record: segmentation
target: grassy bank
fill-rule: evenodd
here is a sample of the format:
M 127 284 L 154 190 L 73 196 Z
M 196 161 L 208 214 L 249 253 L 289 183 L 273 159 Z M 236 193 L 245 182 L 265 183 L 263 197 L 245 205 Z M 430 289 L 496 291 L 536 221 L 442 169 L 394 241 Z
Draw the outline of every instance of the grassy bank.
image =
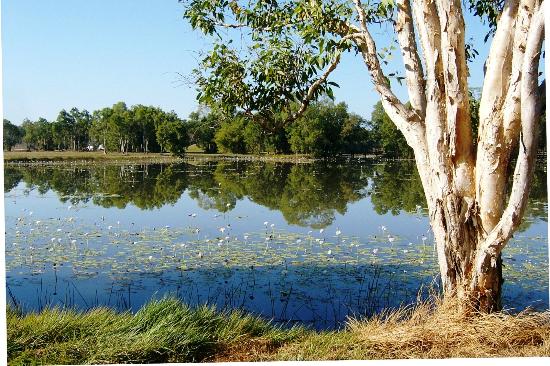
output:
M 368 320 L 350 321 L 345 330 L 330 332 L 317 332 L 301 328 L 283 329 L 258 318 L 238 312 L 218 312 L 210 308 L 191 309 L 176 300 L 167 299 L 150 303 L 135 314 L 119 313 L 102 308 L 83 313 L 54 309 L 35 314 L 19 315 L 12 308 L 7 311 L 9 364 L 38 363 L 89 363 L 239 361 L 362 359 L 527 356 L 550 356 L 550 312 L 516 314 L 467 315 L 454 310 L 453 306 L 436 300 L 381 315 Z
M 24 152 L 20 151 L 12 152 L 4 152 L 4 162 L 13 163 L 21 162 L 25 163 L 40 162 L 68 162 L 72 161 L 89 162 L 140 162 L 163 163 L 192 160 L 246 160 L 304 162 L 310 162 L 316 160 L 308 155 L 298 155 L 294 154 L 282 155 L 275 155 L 265 154 L 257 155 L 235 154 L 208 154 L 200 152 L 195 149 L 187 153 L 185 157 L 182 159 L 167 153 L 128 153 L 124 154 L 115 152 L 106 153 L 100 152 L 60 151 L 38 151 Z

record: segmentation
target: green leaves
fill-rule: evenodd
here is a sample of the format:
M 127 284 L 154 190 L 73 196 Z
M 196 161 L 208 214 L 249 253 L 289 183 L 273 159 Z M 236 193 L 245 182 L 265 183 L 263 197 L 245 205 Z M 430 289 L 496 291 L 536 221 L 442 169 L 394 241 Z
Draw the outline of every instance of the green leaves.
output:
M 276 124 L 275 113 L 289 109 L 292 102 L 301 101 L 305 98 L 308 90 L 324 71 L 340 54 L 353 49 L 352 42 L 341 42 L 342 32 L 347 32 L 344 25 L 352 13 L 348 5 L 339 1 L 251 1 L 246 5 L 232 1 L 203 1 L 186 1 L 186 17 L 194 28 L 201 30 L 204 34 L 220 36 L 194 73 L 201 103 L 220 106 L 229 114 L 240 112 L 253 119 L 261 118 L 268 124 Z M 325 94 L 334 97 L 330 85 L 325 82 L 314 92 L 313 99 Z M 229 48 L 233 39 L 236 48 Z

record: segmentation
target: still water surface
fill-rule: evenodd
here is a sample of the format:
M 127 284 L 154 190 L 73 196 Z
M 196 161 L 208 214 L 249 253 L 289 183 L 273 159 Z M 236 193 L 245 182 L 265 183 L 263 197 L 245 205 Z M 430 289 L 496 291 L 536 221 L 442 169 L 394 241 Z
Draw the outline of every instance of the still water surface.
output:
M 422 285 L 437 285 L 437 264 L 421 186 L 412 161 L 353 160 L 296 164 L 284 163 L 196 160 L 174 165 L 101 163 L 9 164 L 5 166 L 6 258 L 8 301 L 29 311 L 55 305 L 85 309 L 100 305 L 136 311 L 148 300 L 168 295 L 175 296 L 192 305 L 207 303 L 222 308 L 241 308 L 282 322 L 301 323 L 320 329 L 342 326 L 348 316 L 370 315 L 385 308 L 414 302 Z M 547 189 L 545 168 L 542 164 L 537 171 L 526 218 L 504 253 L 504 306 L 518 310 L 530 307 L 548 309 Z

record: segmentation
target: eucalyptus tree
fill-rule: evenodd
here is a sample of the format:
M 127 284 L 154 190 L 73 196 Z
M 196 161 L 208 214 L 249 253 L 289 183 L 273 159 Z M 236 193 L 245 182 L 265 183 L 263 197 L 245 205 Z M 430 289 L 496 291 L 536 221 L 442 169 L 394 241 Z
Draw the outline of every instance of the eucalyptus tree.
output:
M 195 144 L 207 153 L 215 153 L 217 150 L 217 146 L 215 140 L 215 134 L 224 119 L 224 115 L 220 113 L 214 108 L 208 108 L 200 105 L 198 110 L 191 113 L 187 120 L 188 128 L 190 135 L 190 142 Z
M 23 131 L 23 136 L 22 141 L 30 148 L 34 148 L 38 145 L 39 139 L 38 131 L 36 124 L 27 118 L 22 121 L 21 127 Z
M 494 28 L 479 107 L 478 150 L 474 153 L 468 98 L 468 73 L 467 56 L 473 52 L 465 43 L 465 24 L 461 0 L 374 0 L 365 4 L 360 0 L 246 0 L 187 0 L 185 15 L 193 27 L 213 36 L 214 46 L 203 60 L 196 75 L 200 102 L 222 104 L 229 110 L 238 110 L 267 128 L 291 122 L 303 114 L 310 102 L 322 94 L 332 95 L 331 73 L 338 67 L 343 52 L 354 52 L 365 65 L 386 112 L 412 148 L 428 206 L 431 226 L 435 237 L 443 290 L 446 296 L 458 296 L 463 304 L 471 303 L 484 312 L 500 308 L 502 281 L 501 252 L 520 223 L 525 210 L 536 158 L 537 125 L 544 103 L 544 82 L 540 82 L 539 65 L 544 34 L 544 0 L 468 1 L 478 14 L 488 17 Z M 371 33 L 374 24 L 387 21 L 392 25 L 404 64 L 402 75 L 389 75 L 380 56 L 386 51 L 379 48 Z M 389 81 L 390 76 L 406 82 L 410 107 L 397 97 Z M 507 192 L 508 169 L 515 146 L 519 144 L 511 192 Z M 287 113 L 283 120 L 274 120 L 271 116 L 280 109 Z M 245 41 L 232 48 L 232 41 L 241 36 Z M 299 107 L 292 110 L 290 101 L 298 101 Z
M 71 149 L 76 150 L 76 140 L 75 131 L 76 121 L 72 113 L 62 109 L 58 114 L 58 116 L 56 120 L 52 122 L 51 126 L 52 130 L 53 141 L 55 145 L 58 150 L 65 149 Z
M 189 145 L 189 139 L 187 126 L 184 122 L 180 120 L 174 112 L 169 113 L 164 113 L 162 121 L 157 125 L 156 132 L 156 137 L 159 144 L 163 150 L 171 153 L 179 157 L 183 157 L 185 153 L 186 149 Z
M 70 109 L 70 113 L 74 120 L 74 124 L 73 129 L 71 133 L 73 144 L 73 150 L 80 150 L 90 141 L 89 135 L 89 131 L 91 126 L 92 120 L 92 115 L 84 108 L 81 112 L 77 107 Z
M 393 122 L 384 110 L 381 102 L 377 102 L 374 106 L 369 123 L 371 133 L 374 140 L 375 148 L 379 151 L 381 150 L 382 154 L 387 156 L 409 158 L 413 156 L 412 148 L 409 146 L 403 135 L 397 128 Z
M 22 128 L 18 126 L 13 124 L 8 119 L 3 119 L 3 146 L 4 150 L 10 151 L 16 144 L 21 142 L 24 132 Z
M 131 107 L 130 112 L 135 128 L 139 131 L 138 135 L 140 150 L 146 153 L 153 151 L 158 151 L 159 147 L 156 138 L 156 126 L 159 122 L 160 116 L 163 112 L 158 108 L 141 105 L 136 105 Z

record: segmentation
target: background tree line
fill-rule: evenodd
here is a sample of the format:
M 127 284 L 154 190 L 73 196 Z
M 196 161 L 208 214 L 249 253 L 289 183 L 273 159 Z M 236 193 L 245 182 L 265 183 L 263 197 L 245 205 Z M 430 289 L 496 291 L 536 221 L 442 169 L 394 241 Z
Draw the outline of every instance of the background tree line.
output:
M 55 150 L 67 150 L 78 151 L 87 150 L 89 146 L 93 146 L 94 150 L 100 147 L 106 152 L 116 151 L 124 153 L 133 152 L 161 152 L 166 151 L 179 155 L 183 153 L 189 144 L 186 122 L 179 118 L 175 112 L 166 112 L 157 107 L 137 105 L 128 108 L 124 102 L 119 102 L 110 107 L 90 112 L 73 108 L 68 111 L 62 109 L 55 120 L 51 121 L 41 118 L 36 121 L 24 120 L 19 127 L 4 118 L 3 124 L 4 130 L 4 150 L 11 150 L 17 143 L 25 143 L 29 149 L 50 151 Z
M 40 117 L 36 122 L 25 119 L 19 127 L 4 118 L 4 150 L 10 150 L 18 143 L 24 142 L 29 149 L 44 150 L 84 150 L 91 145 L 96 149 L 101 145 L 106 152 L 137 152 L 146 153 L 170 152 L 181 157 L 189 146 L 194 144 L 207 153 L 228 153 L 251 154 L 267 153 L 276 154 L 307 154 L 320 157 L 342 154 L 374 154 L 397 158 L 412 158 L 412 150 L 383 109 L 380 102 L 375 104 L 369 121 L 349 111 L 344 102 L 336 103 L 327 98 L 312 104 L 300 119 L 285 127 L 267 129 L 238 112 L 230 116 L 221 109 L 202 106 L 190 114 L 187 120 L 180 119 L 174 111 L 166 112 L 157 107 L 137 105 L 128 108 L 124 102 L 92 112 L 75 108 L 60 111 L 56 120 L 50 121 Z M 475 136 L 477 130 L 477 109 L 480 102 L 471 97 L 471 112 Z M 541 121 L 543 131 L 540 135 L 539 149 L 546 152 L 545 117 Z

